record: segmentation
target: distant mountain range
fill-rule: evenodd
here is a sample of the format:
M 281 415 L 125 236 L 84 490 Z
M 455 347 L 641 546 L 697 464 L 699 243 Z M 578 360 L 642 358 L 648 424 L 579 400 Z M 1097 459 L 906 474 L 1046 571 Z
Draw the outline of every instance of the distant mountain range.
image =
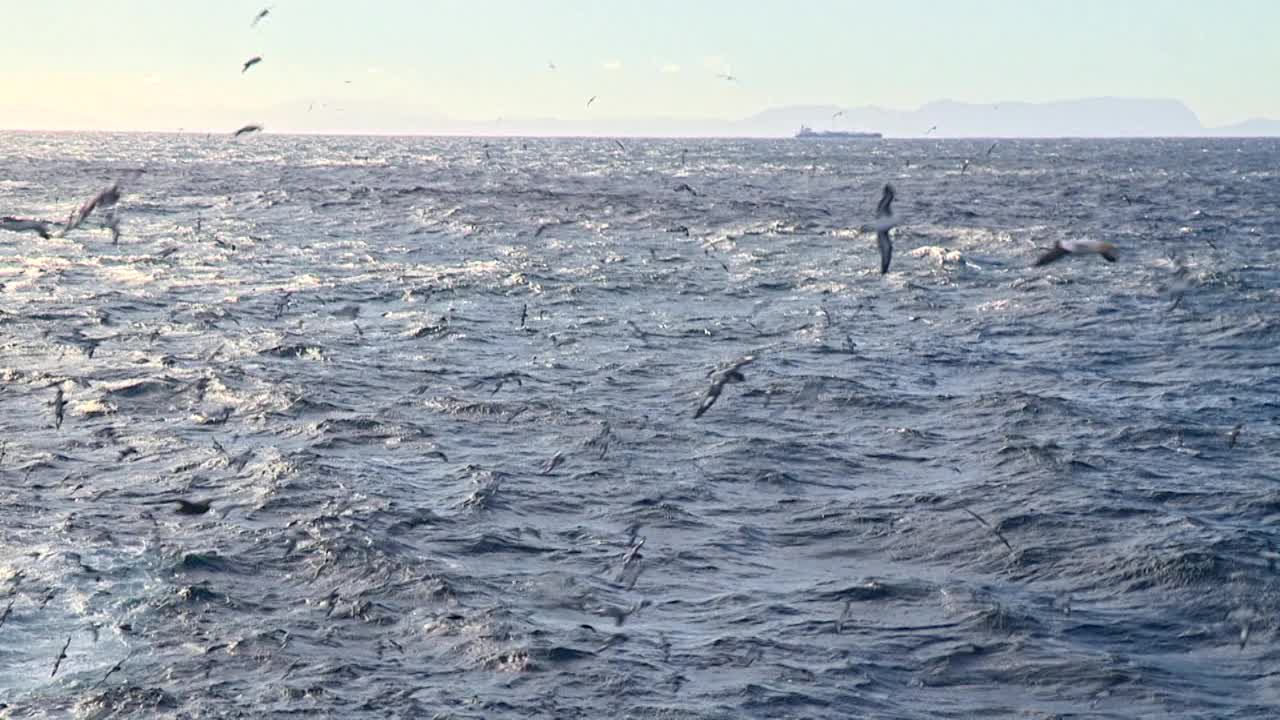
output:
M 911 111 L 869 106 L 804 105 L 772 108 L 738 120 L 703 118 L 588 116 L 575 119 L 510 117 L 489 121 L 462 120 L 408 98 L 372 102 L 318 98 L 312 100 L 287 102 L 253 110 L 225 108 L 157 108 L 154 117 L 161 117 L 170 130 L 185 126 L 190 131 L 229 132 L 249 119 L 262 124 L 272 133 L 346 133 L 435 135 L 673 137 L 791 137 L 803 124 L 818 130 L 858 130 L 879 132 L 889 138 L 950 137 L 1280 137 L 1280 120 L 1258 118 L 1223 127 L 1206 127 L 1182 101 L 1166 99 L 1098 98 L 1039 103 L 1013 102 L 978 104 L 945 100 L 929 103 Z M 96 127 L 124 129 L 124 122 L 113 122 L 109 113 L 39 112 L 41 126 L 89 129 Z M 6 108 L 0 98 L 0 124 L 11 117 L 11 127 L 23 127 L 17 108 Z
M 1118 137 L 1213 137 L 1280 136 L 1280 120 L 1256 119 L 1224 127 L 1205 127 L 1193 111 L 1181 101 L 1166 99 L 1097 98 L 1041 103 L 1011 102 L 976 104 L 945 100 L 927 104 L 915 110 L 895 110 L 875 106 L 843 107 L 832 105 L 789 106 L 770 109 L 740 120 L 645 118 L 604 118 L 592 120 L 523 119 L 513 118 L 499 123 L 465 124 L 473 131 L 497 134 L 791 137 L 803 124 L 818 130 L 859 130 L 880 132 L 888 137 Z

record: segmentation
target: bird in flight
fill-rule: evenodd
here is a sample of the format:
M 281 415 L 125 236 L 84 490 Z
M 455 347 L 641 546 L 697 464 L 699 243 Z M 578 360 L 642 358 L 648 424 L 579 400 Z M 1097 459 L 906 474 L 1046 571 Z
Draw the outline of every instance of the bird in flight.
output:
M 876 223 L 877 244 L 879 249 L 881 261 L 881 275 L 886 274 L 890 266 L 893 248 L 890 232 L 896 224 L 892 211 L 892 203 L 895 198 L 895 192 L 891 185 L 885 184 L 877 209 L 876 214 L 877 218 Z
M 1105 241 L 1085 240 L 1069 240 L 1056 242 L 1053 248 L 1044 253 L 1035 261 L 1034 266 L 1042 266 L 1056 261 L 1068 255 L 1075 254 L 1097 254 L 1109 262 L 1116 262 L 1118 258 L 1115 246 Z
M 251 27 L 255 27 L 260 21 L 269 15 L 271 7 L 267 7 L 259 11 L 251 23 Z
M 238 138 L 242 135 L 255 132 L 259 132 L 263 130 L 262 125 L 250 124 L 242 127 L 235 131 L 233 135 L 234 138 Z
M 698 419 L 715 404 L 726 384 L 745 382 L 745 377 L 740 369 L 753 362 L 756 357 L 748 355 L 736 360 L 717 374 L 695 413 L 694 418 Z
M 590 107 L 595 100 L 596 100 L 597 96 L 593 96 L 586 102 L 586 107 Z
M 244 63 L 242 69 L 242 75 L 249 69 L 253 66 L 261 62 L 263 58 L 260 56 L 253 56 Z

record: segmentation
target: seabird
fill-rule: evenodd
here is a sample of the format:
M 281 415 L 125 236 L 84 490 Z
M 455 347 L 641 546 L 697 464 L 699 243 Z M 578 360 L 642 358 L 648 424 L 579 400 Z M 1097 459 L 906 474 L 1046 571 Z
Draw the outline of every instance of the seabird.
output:
M 717 77 L 725 80 L 731 82 L 737 81 L 737 78 L 730 73 L 721 73 L 716 75 Z
M 9 216 L 0 217 L 0 230 L 15 232 L 24 232 L 29 231 L 34 232 L 44 239 L 49 239 L 51 236 L 49 228 L 52 223 L 40 220 L 28 219 Z
M 1097 254 L 1103 257 L 1107 262 L 1116 262 L 1118 258 L 1115 246 L 1105 241 L 1085 240 L 1069 240 L 1056 242 L 1053 248 L 1043 254 L 1035 261 L 1034 266 L 1042 266 L 1053 262 L 1069 254 Z
M 207 513 L 210 509 L 212 500 L 194 501 L 190 501 L 183 499 L 173 499 L 143 503 L 149 505 L 160 505 L 174 503 L 178 504 L 175 513 L 186 515 L 201 515 Z
M 253 124 L 246 125 L 237 130 L 233 133 L 233 137 L 237 138 L 244 134 L 262 131 L 263 127 L 261 125 Z
M 261 20 L 268 16 L 270 12 L 270 7 L 263 9 L 256 15 L 254 19 L 251 23 L 251 27 L 255 27 L 258 23 Z
M 543 475 L 548 475 L 563 463 L 565 459 L 563 452 L 557 451 L 553 456 L 543 463 L 540 474 Z
M 890 232 L 896 224 L 892 211 L 892 203 L 895 197 L 895 192 L 891 185 L 885 184 L 876 212 L 877 220 L 875 225 L 877 241 L 881 260 L 880 269 L 882 275 L 887 273 L 890 266 L 893 248 Z
M 1238 437 L 1244 426 L 1243 424 L 1238 424 L 1231 430 L 1227 434 L 1228 447 L 1232 449 L 1237 445 Z
M 753 362 L 755 358 L 749 355 L 734 361 L 730 366 L 716 374 L 708 390 L 694 416 L 695 420 L 699 418 L 716 403 L 726 384 L 745 382 L 745 378 L 740 369 Z
M 691 186 L 686 183 L 681 183 L 676 186 L 673 189 L 674 192 L 687 192 L 693 196 L 697 196 L 699 194 Z
M 50 678 L 54 677 L 59 669 L 62 661 L 68 657 L 66 651 L 69 646 L 71 639 L 69 635 L 56 660 Z
M 965 159 L 962 166 L 961 175 L 965 174 L 970 164 L 970 159 Z
M 71 214 L 67 224 L 62 232 L 63 235 L 79 227 L 96 209 L 113 207 L 120 199 L 119 185 L 118 181 L 107 188 L 101 191 Z
M 548 69 L 553 71 L 557 69 L 556 65 L 552 62 L 548 61 Z
M 65 406 L 64 389 L 59 385 L 56 389 L 56 393 L 54 398 L 50 403 L 54 411 L 55 429 L 60 429 L 64 418 Z
M 999 142 L 993 142 L 986 152 L 986 156 L 988 156 L 989 157 L 996 147 L 998 143 Z
M 832 121 L 833 120 L 845 114 L 843 110 L 841 110 L 834 113 L 831 117 Z
M 260 56 L 253 56 L 244 63 L 242 69 L 242 74 L 244 74 L 248 69 L 257 64 L 261 62 L 263 58 Z
M 929 135 L 937 129 L 937 125 L 933 125 L 935 126 L 932 126 L 926 131 L 925 136 Z
M 614 141 L 617 146 L 621 151 L 625 153 L 626 152 L 626 148 L 624 144 L 619 140 L 614 139 Z
M 596 100 L 597 96 L 593 96 L 586 102 L 586 107 L 590 107 L 595 100 Z

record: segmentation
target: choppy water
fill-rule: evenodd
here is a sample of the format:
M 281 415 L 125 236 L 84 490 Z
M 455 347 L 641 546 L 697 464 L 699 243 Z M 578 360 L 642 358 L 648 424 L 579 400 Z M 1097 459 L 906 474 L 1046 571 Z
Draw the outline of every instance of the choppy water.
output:
M 1280 427 L 1280 212 L 1280 144 L 1274 141 L 1002 142 L 967 142 L 627 141 L 416 139 L 1 134 L 0 213 L 59 219 L 114 178 L 126 177 L 121 244 L 92 228 L 57 239 L 0 232 L 0 613 L 0 700 L 12 717 L 445 717 L 666 718 L 1273 717 L 1279 702 Z M 881 279 L 868 223 L 884 181 L 895 183 L 902 226 L 892 273 Z M 1113 240 L 1121 262 L 1078 257 L 1033 270 L 1038 249 L 1075 236 Z M 715 368 L 748 353 L 757 358 L 701 419 L 692 418 Z M 189 517 L 147 502 L 177 497 L 215 499 L 210 514 Z M 68 408 L 59 430 L 49 404 L 61 382 Z

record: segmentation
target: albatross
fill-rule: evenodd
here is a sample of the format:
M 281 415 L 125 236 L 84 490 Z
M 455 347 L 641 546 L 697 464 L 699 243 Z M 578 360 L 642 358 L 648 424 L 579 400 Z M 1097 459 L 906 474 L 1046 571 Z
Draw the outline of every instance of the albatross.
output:
M 1035 262 L 1033 266 L 1041 266 L 1049 264 L 1069 255 L 1097 254 L 1109 262 L 1116 262 L 1118 258 L 1115 246 L 1109 242 L 1093 240 L 1068 240 L 1055 242 L 1054 247 L 1041 255 Z
M 876 212 L 877 219 L 875 225 L 877 241 L 881 259 L 880 270 L 882 275 L 887 273 L 891 262 L 893 246 L 889 231 L 897 225 L 892 212 L 892 203 L 895 197 L 895 191 L 891 185 L 885 184 Z
M 63 235 L 78 228 L 98 208 L 107 209 L 116 205 L 120 198 L 119 181 L 101 191 L 71 214 L 66 225 L 62 231 Z M 110 217 L 108 223 L 112 222 Z

